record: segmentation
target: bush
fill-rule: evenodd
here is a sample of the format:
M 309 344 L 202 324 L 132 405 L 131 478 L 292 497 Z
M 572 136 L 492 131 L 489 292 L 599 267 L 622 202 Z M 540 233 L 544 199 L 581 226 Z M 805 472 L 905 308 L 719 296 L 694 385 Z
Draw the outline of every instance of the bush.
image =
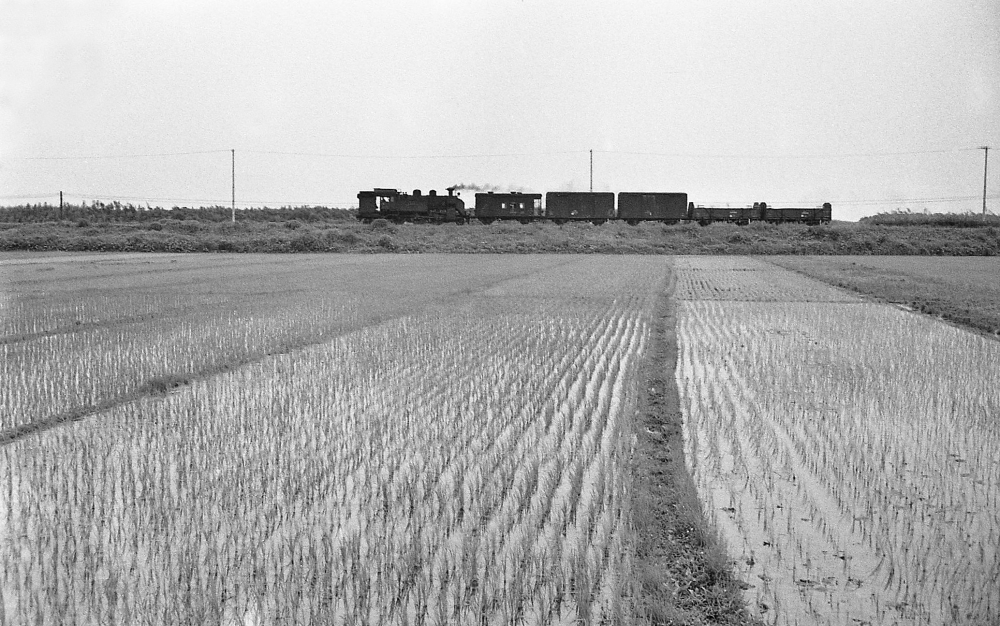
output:
M 809 226 L 808 231 L 809 235 L 816 239 L 822 239 L 837 240 L 841 238 L 841 233 L 839 229 L 826 225 L 818 225 L 816 226 Z
M 311 230 L 304 230 L 298 234 L 291 240 L 290 244 L 291 250 L 298 252 L 321 251 L 325 248 L 322 242 Z
M 373 220 L 371 224 L 372 230 L 392 230 L 389 221 L 383 218 L 378 218 Z
M 345 244 L 349 245 L 354 244 L 360 241 L 360 237 L 353 231 L 344 231 L 337 229 L 331 229 L 323 232 L 322 237 L 328 248 L 340 249 L 341 244 Z
M 886 225 L 890 226 L 905 225 L 911 226 L 916 225 L 963 227 L 975 228 L 995 226 L 1000 224 L 1000 216 L 991 214 L 984 215 L 980 213 L 971 212 L 963 213 L 914 213 L 908 209 L 878 214 L 861 218 L 860 223 L 872 225 Z

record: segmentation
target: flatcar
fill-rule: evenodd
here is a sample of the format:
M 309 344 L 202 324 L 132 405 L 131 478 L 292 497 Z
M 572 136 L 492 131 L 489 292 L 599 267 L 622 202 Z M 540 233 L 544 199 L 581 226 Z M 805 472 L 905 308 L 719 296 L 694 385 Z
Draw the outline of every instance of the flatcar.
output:
M 768 206 L 761 202 L 762 208 L 760 219 L 770 223 L 802 223 L 814 225 L 828 223 L 832 220 L 832 207 L 830 203 L 824 203 L 822 207 L 804 208 L 777 208 Z
M 760 219 L 760 203 L 755 203 L 753 207 L 732 208 L 728 207 L 706 207 L 689 203 L 689 219 L 703 225 L 715 222 L 725 222 L 746 225 L 752 221 Z
M 556 223 L 588 221 L 597 224 L 616 219 L 614 193 L 608 192 L 548 192 L 545 196 L 546 200 L 545 211 L 546 218 Z
M 380 218 L 396 222 L 423 222 L 440 223 L 444 222 L 463 223 L 468 221 L 469 215 L 462 200 L 454 194 L 454 189 L 449 187 L 447 196 L 439 196 L 434 189 L 424 196 L 419 189 L 413 191 L 412 195 L 394 189 L 376 188 L 372 191 L 362 191 L 358 193 L 358 219 L 367 222 Z

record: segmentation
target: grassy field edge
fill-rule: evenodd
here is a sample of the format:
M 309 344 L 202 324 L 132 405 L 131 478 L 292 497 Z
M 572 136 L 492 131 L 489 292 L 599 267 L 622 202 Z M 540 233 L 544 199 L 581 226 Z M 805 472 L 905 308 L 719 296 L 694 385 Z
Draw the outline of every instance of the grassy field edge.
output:
M 866 297 L 875 301 L 898 305 L 995 338 L 1000 337 L 1000 291 L 995 284 L 924 275 L 916 267 L 905 271 L 888 267 L 871 267 L 861 258 L 822 257 L 818 258 L 769 258 L 765 260 L 774 265 Z
M 923 226 L 882 226 L 863 224 L 804 225 L 798 224 L 753 224 L 745 227 L 721 222 L 702 227 L 696 224 L 665 225 L 650 223 L 633 226 L 617 223 L 596 226 L 586 222 L 561 225 L 540 222 L 521 225 L 515 222 L 459 225 L 392 224 L 380 219 L 368 225 L 352 220 L 321 222 L 213 222 L 165 219 L 153 222 L 97 222 L 0 223 L 0 250 L 152 252 L 222 252 L 259 253 L 332 252 L 457 253 L 594 253 L 617 254 L 859 255 L 1000 255 L 1000 227 L 967 228 Z
M 695 485 L 685 463 L 683 437 L 683 416 L 680 409 L 679 392 L 673 374 L 676 368 L 678 349 L 676 331 L 677 305 L 674 297 L 675 275 L 671 270 L 659 293 L 655 306 L 648 351 L 640 372 L 641 389 L 638 419 L 636 423 L 637 448 L 634 460 L 635 488 L 635 519 L 637 538 L 636 568 L 641 594 L 639 601 L 640 615 L 655 625 L 753 624 L 742 598 L 740 584 L 729 569 L 723 546 L 707 522 L 700 506 Z

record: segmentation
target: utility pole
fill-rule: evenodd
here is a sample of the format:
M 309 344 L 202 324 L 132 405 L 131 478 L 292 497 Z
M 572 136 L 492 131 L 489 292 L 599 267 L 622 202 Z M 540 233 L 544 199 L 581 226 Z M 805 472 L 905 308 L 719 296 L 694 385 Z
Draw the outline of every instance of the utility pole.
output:
M 989 146 L 980 146 L 980 149 L 984 149 L 984 173 L 983 196 L 983 214 L 985 218 L 987 211 L 987 207 L 986 203 L 987 195 L 987 183 L 988 161 L 988 154 Z
M 590 192 L 593 192 L 593 151 L 591 148 L 590 153 Z
M 60 191 L 59 194 L 60 201 L 59 206 L 59 216 L 60 220 L 63 219 L 64 214 L 63 191 Z
M 235 218 L 235 149 L 231 149 L 232 163 L 232 198 L 231 202 L 232 212 L 232 223 L 235 223 L 236 219 Z

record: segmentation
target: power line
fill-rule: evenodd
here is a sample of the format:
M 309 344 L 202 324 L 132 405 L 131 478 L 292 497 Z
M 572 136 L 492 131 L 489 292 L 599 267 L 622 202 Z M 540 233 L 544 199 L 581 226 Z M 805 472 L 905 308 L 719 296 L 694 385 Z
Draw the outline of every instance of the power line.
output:
M 205 150 L 203 151 L 196 151 L 164 153 L 93 155 L 51 156 L 4 157 L 3 158 L 10 160 L 41 161 L 87 160 L 111 159 L 145 158 L 168 157 L 198 155 L 222 153 L 230 151 L 228 150 Z
M 921 150 L 915 151 L 850 153 L 834 154 L 765 154 L 753 153 L 743 154 L 701 153 L 665 153 L 657 152 L 599 150 L 595 152 L 605 154 L 677 158 L 757 159 L 775 160 L 780 159 L 822 159 L 883 157 L 964 152 L 974 151 L 981 148 L 953 148 L 951 149 Z
M 142 196 L 108 193 L 93 193 L 68 191 L 64 193 L 67 197 L 114 200 L 189 203 L 204 203 L 222 206 L 232 201 L 230 198 L 186 198 L 151 196 Z M 942 203 L 978 200 L 980 196 L 967 195 L 963 196 L 948 196 L 884 199 L 860 199 L 824 200 L 839 206 L 896 204 L 903 203 Z M 246 205 L 266 205 L 293 206 L 343 204 L 355 203 L 356 199 L 335 201 L 277 200 L 241 199 L 237 204 Z M 22 199 L 53 198 L 59 196 L 59 191 L 49 193 L 27 194 L 0 196 L 0 199 Z M 809 206 L 822 203 L 822 201 L 810 200 L 797 200 L 795 201 L 773 201 L 768 204 L 781 205 L 794 205 Z M 729 202 L 698 201 L 698 204 L 712 205 L 733 204 Z M 990 199 L 1000 199 L 1000 194 L 986 196 Z
M 886 152 L 865 152 L 830 154 L 781 154 L 670 152 L 616 150 L 593 150 L 599 154 L 676 158 L 737 159 L 823 159 L 885 157 L 977 151 L 982 147 L 960 147 L 958 148 Z M 524 157 L 577 154 L 587 154 L 590 150 L 571 150 L 495 153 L 448 154 L 380 154 L 341 153 L 246 149 L 239 152 L 250 154 L 347 159 L 418 160 L 474 159 Z M 61 161 L 171 157 L 231 153 L 232 148 L 176 152 L 117 154 L 95 154 L 89 155 L 1 157 L 7 160 L 40 161 Z
M 954 196 L 950 197 L 922 198 L 889 199 L 885 200 L 847 200 L 837 201 L 836 204 L 843 205 L 885 204 L 900 203 L 939 203 L 956 202 L 978 200 L 981 196 Z M 995 199 L 998 196 L 988 196 Z
M 398 159 L 402 160 L 461 159 L 492 158 L 521 157 L 556 155 L 563 154 L 585 154 L 587 150 L 559 151 L 551 151 L 516 153 L 470 154 L 442 154 L 408 155 L 366 154 L 322 153 L 283 151 L 250 150 L 242 150 L 243 153 L 252 154 L 330 158 L 378 159 L 391 160 Z
M 100 199 L 124 200 L 145 201 L 178 202 L 217 203 L 222 204 L 226 203 L 228 199 L 210 198 L 179 198 L 163 197 L 126 195 L 107 193 L 82 193 L 71 191 L 66 191 L 65 195 L 70 197 Z
M 68 191 L 64 194 L 69 197 L 81 198 L 140 201 L 187 203 L 210 203 L 214 205 L 223 206 L 231 202 L 231 198 L 184 198 L 126 195 L 107 193 L 80 193 L 72 191 Z M 256 204 L 295 205 L 299 206 L 306 205 L 345 204 L 356 202 L 356 198 L 348 201 L 290 201 L 241 199 L 236 204 Z
M 53 192 L 47 192 L 31 194 L 4 195 L 0 195 L 0 199 L 40 199 L 56 197 L 60 194 L 58 190 Z
M 834 206 L 884 205 L 906 203 L 928 203 L 926 204 L 957 202 L 978 200 L 981 196 L 953 196 L 949 197 L 913 198 L 891 199 L 878 199 L 826 200 L 822 201 L 808 200 L 785 201 L 781 200 L 767 201 L 769 205 L 780 206 L 812 206 L 828 202 Z M 706 206 L 730 204 L 739 204 L 741 203 L 722 202 L 696 201 L 697 204 L 702 204 Z M 993 199 L 1000 198 L 1000 194 L 987 197 Z

